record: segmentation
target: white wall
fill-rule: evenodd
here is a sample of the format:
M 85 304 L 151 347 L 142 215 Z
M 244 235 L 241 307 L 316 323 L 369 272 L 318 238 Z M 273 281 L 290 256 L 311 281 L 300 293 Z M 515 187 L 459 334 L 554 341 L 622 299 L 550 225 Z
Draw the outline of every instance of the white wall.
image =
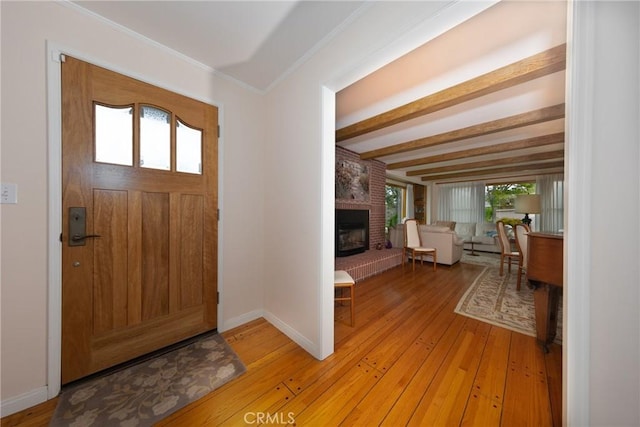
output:
M 326 245 L 333 232 L 333 219 L 329 217 L 335 201 L 326 197 L 329 191 L 333 194 L 335 164 L 327 149 L 334 150 L 334 126 L 323 126 L 327 115 L 323 108 L 323 87 L 337 91 L 487 7 L 490 2 L 452 5 L 447 2 L 371 2 L 343 31 L 267 95 L 267 157 L 265 199 L 265 218 L 269 225 L 265 232 L 265 310 L 269 319 L 319 359 L 332 353 L 333 304 L 330 295 L 332 288 L 333 243 Z M 283 241 L 283 232 L 296 238 Z
M 263 97 L 228 80 L 217 77 L 211 71 L 154 44 L 118 30 L 71 7 L 55 2 L 9 2 L 1 1 L 2 77 L 1 181 L 18 184 L 18 205 L 1 205 L 1 311 L 1 395 L 3 412 L 13 411 L 26 403 L 37 403 L 46 392 L 47 381 L 48 245 L 47 213 L 48 181 L 47 150 L 47 40 L 86 57 L 82 58 L 218 106 L 221 113 L 221 197 L 222 216 L 219 282 L 222 298 L 219 329 L 226 329 L 261 315 L 263 304 L 263 259 L 247 249 L 247 242 L 253 247 L 262 247 L 264 223 L 262 214 L 264 145 Z
M 575 357 L 588 361 L 588 401 L 587 414 L 591 425 L 624 426 L 640 425 L 640 225 L 638 219 L 640 212 L 640 2 L 603 2 L 579 2 L 575 4 L 578 14 L 576 37 L 582 37 L 594 43 L 577 52 L 590 60 L 591 76 L 577 83 L 593 83 L 588 87 L 575 88 L 589 93 L 592 111 L 580 111 L 577 118 L 584 126 L 587 139 L 575 141 L 578 157 L 581 150 L 590 150 L 591 165 L 576 165 L 589 173 L 590 212 L 585 213 L 590 219 L 584 234 L 579 229 L 575 250 L 584 247 L 592 263 L 581 266 L 589 277 L 587 282 L 571 282 L 572 287 L 584 286 L 589 300 L 589 326 L 587 354 L 579 354 L 582 349 L 575 346 Z M 618 212 L 626 212 L 619 220 L 612 219 L 611 208 Z M 571 192 L 586 182 L 569 182 Z M 576 328 L 585 327 L 582 321 Z

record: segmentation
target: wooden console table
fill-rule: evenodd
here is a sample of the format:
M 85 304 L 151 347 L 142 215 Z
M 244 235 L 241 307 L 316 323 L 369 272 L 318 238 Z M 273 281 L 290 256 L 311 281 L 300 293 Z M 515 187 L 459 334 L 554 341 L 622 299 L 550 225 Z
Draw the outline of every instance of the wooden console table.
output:
M 558 298 L 563 286 L 563 234 L 554 233 L 533 232 L 528 235 L 528 248 L 527 279 L 534 288 L 534 298 L 536 325 L 536 333 L 538 341 L 543 345 L 544 350 L 548 353 L 548 346 L 555 338 L 557 324 Z

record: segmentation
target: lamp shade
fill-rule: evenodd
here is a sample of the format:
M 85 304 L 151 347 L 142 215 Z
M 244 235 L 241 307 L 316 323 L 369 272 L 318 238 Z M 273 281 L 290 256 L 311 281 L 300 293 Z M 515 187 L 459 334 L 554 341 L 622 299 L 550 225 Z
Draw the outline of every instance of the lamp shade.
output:
M 541 212 L 540 195 L 536 194 L 530 194 L 528 195 L 517 195 L 515 201 L 515 213 L 532 214 L 537 214 Z

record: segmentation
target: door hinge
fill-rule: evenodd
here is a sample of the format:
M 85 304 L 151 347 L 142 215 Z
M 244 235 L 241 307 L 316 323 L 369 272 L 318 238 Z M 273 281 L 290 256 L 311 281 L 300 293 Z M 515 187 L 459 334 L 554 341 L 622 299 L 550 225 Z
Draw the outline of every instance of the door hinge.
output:
M 60 242 L 64 241 L 63 240 L 63 235 L 64 234 L 60 233 L 59 238 Z
M 220 294 L 221 293 L 217 292 L 217 304 L 220 304 Z
M 217 137 L 220 138 L 221 132 L 221 130 L 220 125 L 217 125 Z
M 217 220 L 218 221 L 220 221 L 220 209 L 217 209 L 217 214 L 216 212 Z

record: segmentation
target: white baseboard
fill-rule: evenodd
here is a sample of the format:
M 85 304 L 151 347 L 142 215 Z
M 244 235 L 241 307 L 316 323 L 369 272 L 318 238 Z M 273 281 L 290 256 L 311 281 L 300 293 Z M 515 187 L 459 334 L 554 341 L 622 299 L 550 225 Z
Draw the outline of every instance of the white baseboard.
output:
M 295 329 L 270 312 L 263 310 L 254 310 L 254 311 L 235 317 L 224 322 L 223 325 L 218 327 L 218 332 L 224 332 L 252 321 L 260 318 L 264 318 L 309 353 L 320 360 L 318 346 L 301 334 Z
M 4 417 L 29 408 L 44 402 L 48 400 L 48 388 L 44 386 L 36 389 L 8 399 L 2 400 L 0 408 L 0 416 Z
M 251 312 L 232 318 L 224 322 L 218 326 L 218 332 L 224 332 L 254 320 L 264 317 L 264 310 L 255 310 Z
M 265 311 L 264 318 L 295 342 L 314 357 L 320 360 L 320 351 L 317 345 L 312 342 L 296 330 L 268 311 Z

